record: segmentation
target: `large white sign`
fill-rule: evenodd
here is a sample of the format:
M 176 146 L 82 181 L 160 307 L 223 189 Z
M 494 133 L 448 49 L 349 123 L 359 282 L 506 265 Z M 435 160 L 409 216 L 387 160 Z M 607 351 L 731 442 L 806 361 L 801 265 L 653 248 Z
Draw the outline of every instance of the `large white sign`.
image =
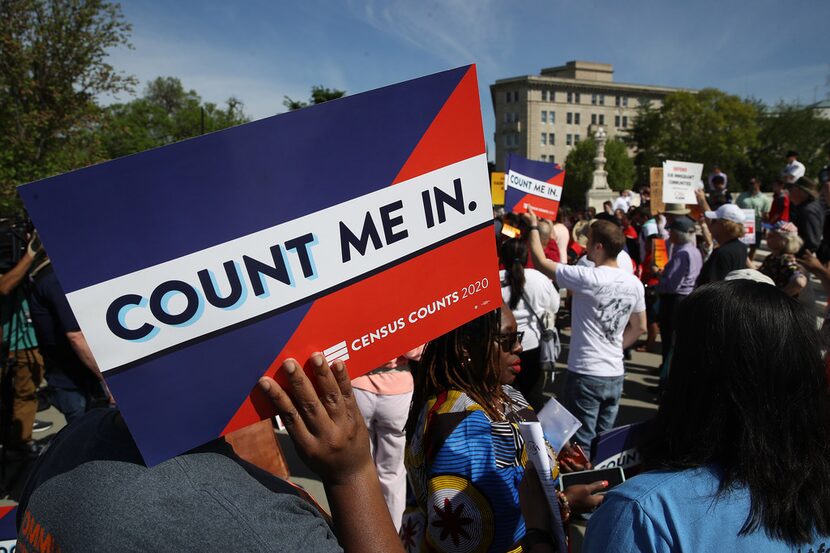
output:
M 669 160 L 663 163 L 663 187 L 662 200 L 666 203 L 696 204 L 695 189 L 701 178 L 703 168 L 702 164 L 698 163 Z

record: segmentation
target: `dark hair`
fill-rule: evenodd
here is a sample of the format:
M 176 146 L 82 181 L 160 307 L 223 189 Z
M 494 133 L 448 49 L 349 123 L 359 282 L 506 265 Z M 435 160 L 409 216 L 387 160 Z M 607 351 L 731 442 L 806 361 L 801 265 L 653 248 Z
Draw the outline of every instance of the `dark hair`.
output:
M 618 222 L 613 222 L 606 220 L 595 220 L 590 227 L 590 238 L 593 243 L 601 244 L 609 258 L 615 258 L 623 248 L 625 244 L 625 237 Z
M 516 238 L 504 240 L 501 244 L 499 251 L 499 259 L 505 270 L 505 277 L 503 285 L 509 285 L 510 289 L 510 299 L 508 303 L 511 310 L 515 309 L 523 294 L 526 281 L 524 271 L 524 267 L 528 261 L 528 244 L 523 240 Z
M 501 387 L 498 360 L 497 338 L 501 327 L 501 309 L 496 309 L 429 342 L 424 349 L 415 378 L 413 397 L 406 426 L 407 440 L 412 439 L 420 412 L 429 397 L 452 389 L 461 390 L 482 407 L 492 420 L 502 420 L 497 403 L 507 404 L 511 401 Z
M 718 184 L 725 183 L 725 180 L 723 176 L 720 175 L 716 175 L 712 177 L 711 181 L 713 185 Z
M 786 155 L 785 157 L 787 158 L 792 157 L 798 157 L 798 155 L 797 151 L 791 150 L 789 150 Z
M 743 535 L 762 529 L 771 537 L 795 544 L 811 542 L 815 534 L 830 535 L 830 392 L 821 353 L 822 345 L 812 317 L 800 303 L 773 286 L 745 280 L 731 280 L 700 287 L 678 305 L 676 338 L 666 390 L 654 423 L 652 439 L 643 449 L 646 468 L 675 470 L 714 465 L 723 472 L 719 493 L 726 493 L 738 485 L 749 489 L 751 509 L 739 534 Z

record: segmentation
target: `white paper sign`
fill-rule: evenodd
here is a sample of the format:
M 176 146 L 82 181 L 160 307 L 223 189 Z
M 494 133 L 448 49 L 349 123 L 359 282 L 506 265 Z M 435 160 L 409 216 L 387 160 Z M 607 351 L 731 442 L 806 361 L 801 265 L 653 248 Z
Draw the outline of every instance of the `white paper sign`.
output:
M 743 209 L 744 217 L 744 224 L 745 234 L 741 239 L 746 245 L 755 245 L 756 241 L 755 228 L 755 222 L 756 222 L 754 209 Z
M 556 452 L 560 452 L 570 439 L 581 426 L 581 422 L 557 401 L 551 398 L 537 414 L 545 436 Z
M 558 517 L 560 512 L 556 493 L 557 489 L 551 473 L 551 465 L 547 447 L 546 446 L 542 426 L 539 422 L 519 422 L 519 431 L 525 443 L 528 460 L 532 462 L 538 475 L 549 506 L 554 517 Z
M 701 178 L 703 168 L 702 164 L 698 163 L 669 160 L 663 163 L 663 195 L 662 199 L 664 203 L 696 204 L 695 189 Z

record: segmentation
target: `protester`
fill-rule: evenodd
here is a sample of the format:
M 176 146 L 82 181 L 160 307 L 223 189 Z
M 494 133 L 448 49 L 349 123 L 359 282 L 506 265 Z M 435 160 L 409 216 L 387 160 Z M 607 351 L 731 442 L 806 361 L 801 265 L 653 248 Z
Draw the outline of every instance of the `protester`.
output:
M 780 221 L 790 221 L 790 201 L 789 194 L 783 182 L 780 178 L 774 181 L 773 186 L 773 199 L 766 222 L 772 226 Z
M 699 196 L 705 209 L 704 225 L 708 225 L 712 237 L 718 245 L 704 263 L 696 283 L 697 286 L 721 280 L 731 271 L 747 267 L 748 261 L 748 255 L 747 246 L 741 240 L 745 233 L 743 224 L 744 218 L 743 210 L 733 204 L 722 205 L 715 211 L 711 211 L 705 200 Z
M 702 256 L 696 247 L 695 222 L 685 216 L 676 216 L 669 226 L 670 232 L 670 239 L 673 246 L 671 256 L 662 273 L 657 290 L 659 294 L 659 307 L 658 320 L 660 329 L 662 358 L 665 364 L 668 360 L 673 340 L 676 310 L 679 303 L 692 292 L 703 264 Z
M 51 427 L 52 423 L 36 420 L 38 404 L 37 389 L 42 381 L 42 360 L 36 349 L 37 343 L 29 316 L 29 308 L 21 286 L 33 263 L 44 255 L 40 241 L 35 233 L 17 262 L 7 271 L 0 276 L 0 311 L 3 327 L 3 343 L 7 346 L 8 356 L 5 369 L 7 375 L 11 375 L 13 392 L 11 411 L 11 430 L 4 441 L 5 450 L 13 455 L 18 454 L 29 457 L 36 457 L 41 451 L 43 446 L 33 440 L 33 431 L 44 431 Z
M 58 409 L 69 424 L 90 408 L 111 402 L 111 397 L 86 340 L 75 318 L 51 264 L 48 259 L 32 270 L 31 315 L 41 354 L 44 361 L 44 368 L 48 384 L 47 392 L 50 403 Z
M 561 207 L 557 216 L 557 222 L 553 224 L 553 229 L 552 234 L 559 251 L 559 261 L 565 263 L 568 261 L 568 247 L 571 237 L 571 233 L 568 228 L 564 223 L 564 211 Z M 547 257 L 552 258 L 552 256 Z
M 777 287 L 781 289 L 790 296 L 797 297 L 808 284 L 807 276 L 802 270 L 797 261 L 795 255 L 802 248 L 803 242 L 799 236 L 797 228 L 791 223 L 784 222 L 777 225 L 768 235 L 768 245 L 771 252 L 764 260 L 758 270 L 764 274 L 770 277 Z
M 726 180 L 721 176 L 715 176 L 712 180 L 712 190 L 709 196 L 708 202 L 712 210 L 715 210 L 721 206 L 732 203 L 732 198 L 731 193 L 726 187 Z
M 539 223 L 539 228 L 546 257 L 558 262 L 562 259 L 560 253 L 558 246 L 554 240 L 552 240 L 553 228 L 553 224 L 549 221 L 542 219 Z M 532 261 L 528 256 L 526 267 L 533 268 Z
M 604 503 L 589 521 L 582 552 L 679 551 L 782 552 L 826 551 L 830 543 L 830 396 L 821 354 L 822 343 L 809 316 L 798 303 L 773 286 L 739 279 L 700 287 L 680 304 L 672 368 L 648 445 L 641 449 L 647 471 L 608 492 Z
M 261 388 L 276 408 L 304 462 L 321 477 L 332 512 L 333 533 L 325 517 L 305 493 L 239 458 L 221 439 L 152 467 L 147 467 L 118 410 L 94 409 L 65 428 L 38 460 L 24 490 L 18 510 L 19 551 L 39 552 L 216 551 L 332 552 L 403 551 L 385 505 L 368 447 L 368 437 L 356 405 L 344 365 L 339 360 L 330 368 L 320 353 L 311 357 L 315 382 L 314 387 L 294 359 L 285 361 L 280 370 L 289 385 L 286 391 L 270 378 L 260 380 Z
M 540 339 L 541 335 L 540 320 L 548 313 L 554 314 L 559 310 L 560 296 L 549 279 L 537 270 L 524 268 L 528 260 L 528 245 L 523 239 L 510 239 L 503 242 L 500 248 L 500 262 L 504 268 L 500 273 L 501 288 L 503 301 L 510 307 L 518 324 L 518 330 L 522 335 L 521 372 L 516 376 L 515 386 L 535 410 L 541 410 L 546 400 L 543 392 L 544 376 L 540 362 Z M 539 221 L 540 229 L 543 221 Z
M 405 426 L 413 390 L 413 377 L 409 370 L 409 360 L 419 360 L 422 349 L 421 346 L 352 381 L 355 400 L 369 432 L 370 447 L 383 494 L 395 527 L 399 530 L 406 503 L 406 471 L 404 465 L 405 435 Z
M 567 266 L 544 259 L 537 233 L 532 230 L 537 226 L 537 217 L 531 212 L 525 215 L 531 227 L 529 238 L 531 253 L 538 269 L 572 294 L 572 330 L 567 374 L 562 398 L 564 406 L 583 423 L 574 438 L 584 448 L 589 448 L 595 435 L 613 427 L 616 418 L 624 380 L 623 349 L 631 346 L 646 329 L 644 290 L 641 281 L 618 266 L 616 259 L 624 244 L 624 238 L 620 228 L 609 221 L 595 221 L 590 225 L 587 254 L 596 267 Z
M 787 152 L 786 156 L 787 164 L 780 174 L 786 183 L 795 183 L 801 178 L 805 176 L 806 170 L 805 166 L 800 162 L 798 160 L 798 153 L 792 150 Z
M 598 218 L 587 221 L 574 229 L 575 243 L 579 244 L 583 249 L 587 246 L 590 227 L 596 220 L 605 220 L 619 226 L 617 221 L 612 217 L 602 214 Z M 633 274 L 635 265 L 630 255 L 625 249 L 621 249 L 617 255 L 616 260 L 619 268 L 628 273 Z M 587 267 L 595 267 L 595 263 L 586 255 L 582 255 L 577 261 L 576 265 Z
M 814 182 L 807 178 L 800 177 L 788 187 L 791 203 L 791 222 L 799 229 L 799 235 L 803 240 L 805 249 L 816 252 L 822 241 L 825 216 L 825 211 L 817 199 L 818 191 Z
M 743 209 L 752 209 L 755 214 L 755 243 L 750 247 L 748 256 L 750 261 L 754 260 L 755 253 L 760 245 L 763 237 L 763 229 L 762 224 L 763 220 L 767 218 L 771 208 L 771 199 L 761 192 L 761 183 L 759 179 L 755 178 L 751 178 L 748 182 L 744 191 L 738 197 L 736 202 L 739 207 Z
M 621 210 L 623 213 L 627 213 L 631 207 L 632 198 L 632 194 L 631 190 L 626 189 L 619 192 L 619 196 L 615 199 L 613 203 L 612 208 L 613 213 L 616 213 L 617 210 Z
M 716 165 L 713 168 L 712 173 L 710 173 L 707 180 L 709 187 L 710 192 L 715 190 L 714 179 L 717 177 L 722 178 L 724 186 L 725 188 L 728 184 L 728 177 L 726 173 L 722 171 L 720 167 Z
M 650 209 L 650 196 L 651 190 L 649 185 L 642 185 L 639 190 L 640 198 L 640 202 L 639 207 L 648 208 Z

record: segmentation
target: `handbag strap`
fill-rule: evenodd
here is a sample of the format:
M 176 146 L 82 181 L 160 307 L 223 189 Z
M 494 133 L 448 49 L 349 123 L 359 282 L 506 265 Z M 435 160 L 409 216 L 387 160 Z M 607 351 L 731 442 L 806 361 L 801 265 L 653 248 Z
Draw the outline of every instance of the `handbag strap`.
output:
M 531 304 L 524 291 L 522 293 L 522 298 L 526 305 L 527 309 L 536 319 L 538 323 L 541 330 L 546 330 L 547 328 L 541 319 L 536 312 L 532 309 Z

